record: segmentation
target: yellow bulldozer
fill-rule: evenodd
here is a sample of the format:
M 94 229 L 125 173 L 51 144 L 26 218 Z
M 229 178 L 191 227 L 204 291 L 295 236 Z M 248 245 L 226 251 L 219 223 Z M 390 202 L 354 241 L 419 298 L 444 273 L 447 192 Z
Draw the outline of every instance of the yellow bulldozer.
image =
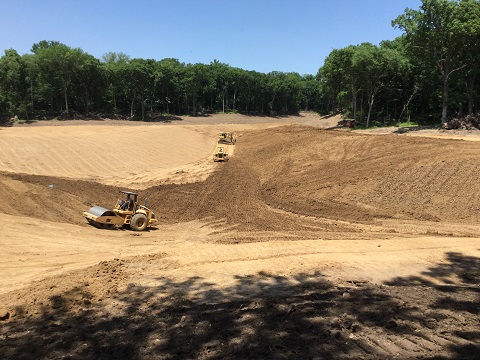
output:
M 113 209 L 111 210 L 98 206 L 94 206 L 87 211 L 83 212 L 83 215 L 92 226 L 104 229 L 114 229 L 121 226 L 128 226 L 135 231 L 141 231 L 146 230 L 148 226 L 152 225 L 158 222 L 153 211 L 145 206 L 138 203 L 138 194 L 133 192 L 125 191 L 119 191 L 126 195 L 126 199 L 119 199 Z
M 213 156 L 213 161 L 216 162 L 225 162 L 229 160 L 229 156 L 226 152 L 224 148 L 225 147 L 217 147 Z
M 232 144 L 233 146 L 236 142 L 236 137 L 233 133 L 229 132 L 223 132 L 219 134 L 219 138 L 218 143 Z

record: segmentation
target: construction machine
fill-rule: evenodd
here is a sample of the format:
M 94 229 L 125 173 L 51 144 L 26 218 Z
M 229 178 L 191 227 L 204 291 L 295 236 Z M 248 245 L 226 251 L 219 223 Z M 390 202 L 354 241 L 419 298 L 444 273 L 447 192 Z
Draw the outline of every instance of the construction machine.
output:
M 223 143 L 230 144 L 234 145 L 236 142 L 236 137 L 233 133 L 229 132 L 223 132 L 219 134 L 219 138 L 218 143 Z
M 225 162 L 229 160 L 229 156 L 227 152 L 226 154 L 224 147 L 217 147 L 213 156 L 213 161 L 216 162 Z
M 113 209 L 111 210 L 98 206 L 94 206 L 87 211 L 83 212 L 83 215 L 91 225 L 104 229 L 113 229 L 122 226 L 128 226 L 135 231 L 141 231 L 146 230 L 148 226 L 152 225 L 158 222 L 153 211 L 145 206 L 138 203 L 138 194 L 133 192 L 125 191 L 121 191 L 119 192 L 126 195 L 126 199 L 119 199 Z

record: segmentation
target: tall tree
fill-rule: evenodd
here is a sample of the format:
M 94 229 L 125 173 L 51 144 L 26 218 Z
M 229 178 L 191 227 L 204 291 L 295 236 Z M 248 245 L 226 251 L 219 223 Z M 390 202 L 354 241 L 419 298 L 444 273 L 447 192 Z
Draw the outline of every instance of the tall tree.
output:
M 462 51 L 462 61 L 466 64 L 466 68 L 462 73 L 462 78 L 465 88 L 468 101 L 468 113 L 473 115 L 474 109 L 474 103 L 476 86 L 480 77 L 480 69 L 478 65 L 480 58 L 480 2 L 476 0 L 462 0 L 459 5 L 459 25 L 463 34 L 461 47 Z
M 116 113 L 119 111 L 119 105 L 123 91 L 122 91 L 127 69 L 127 65 L 130 61 L 130 57 L 124 53 L 107 52 L 102 57 L 103 69 L 107 84 L 106 93 L 108 93 L 109 101 L 111 105 L 111 110 Z
M 197 101 L 199 97 L 199 94 L 203 88 L 207 78 L 207 74 L 208 74 L 206 65 L 202 64 L 188 64 L 185 69 L 185 74 L 183 80 L 183 86 L 185 97 L 186 99 L 191 101 L 191 111 L 190 111 L 193 116 L 196 116 L 198 111 L 198 105 Z
M 422 60 L 434 66 L 438 69 L 443 84 L 442 93 L 442 122 L 446 122 L 448 118 L 448 113 L 450 82 L 452 74 L 465 67 L 466 63 L 461 59 L 462 45 L 463 40 L 470 30 L 470 25 L 465 24 L 462 20 L 462 10 L 458 1 L 446 0 L 422 0 L 422 4 L 419 10 L 406 9 L 404 14 L 396 18 L 391 24 L 403 30 L 410 46 L 412 56 L 420 56 Z
M 91 55 L 85 53 L 81 53 L 79 61 L 79 68 L 77 69 L 76 80 L 78 91 L 81 95 L 83 110 L 86 115 L 90 112 L 90 105 L 92 101 L 92 93 L 96 93 L 96 99 L 98 103 L 100 95 L 98 90 L 104 85 L 104 74 L 102 70 L 100 61 Z
M 353 119 L 357 119 L 357 102 L 358 95 L 361 89 L 361 82 L 356 70 L 353 66 L 353 59 L 357 46 L 352 45 L 344 48 L 333 50 L 326 59 L 322 68 L 320 68 L 317 78 L 324 83 L 325 87 L 330 90 L 330 96 L 332 104 L 332 111 L 334 112 L 340 109 L 348 108 L 348 105 L 344 104 L 345 94 L 349 94 L 350 101 Z
M 69 115 L 69 108 L 68 93 L 69 87 L 76 74 L 79 70 L 83 53 L 81 49 L 77 48 L 73 49 L 63 44 L 56 42 L 47 42 L 43 41 L 32 46 L 32 51 L 35 53 L 44 81 L 49 82 L 55 88 L 56 86 L 60 87 L 63 95 L 65 107 L 65 111 L 68 117 Z
M 386 86 L 399 72 L 403 72 L 407 65 L 407 61 L 400 53 L 393 49 L 385 47 L 379 47 L 368 43 L 364 43 L 357 47 L 352 60 L 352 64 L 354 71 L 360 78 L 367 96 L 368 108 L 368 112 L 366 120 L 366 126 L 369 127 L 373 107 L 376 97 L 380 90 Z
M 156 63 L 154 73 L 154 79 L 158 102 L 163 105 L 163 111 L 169 114 L 171 111 L 171 103 L 174 102 L 175 94 L 177 86 L 177 81 L 184 66 L 184 64 L 179 62 L 177 59 L 169 58 L 160 60 Z
M 28 119 L 28 103 L 27 94 L 26 71 L 26 66 L 21 56 L 17 52 L 16 50 L 10 49 L 5 51 L 5 55 L 0 58 L 0 112 L 5 111 L 10 116 L 18 115 L 20 113 L 26 115 Z

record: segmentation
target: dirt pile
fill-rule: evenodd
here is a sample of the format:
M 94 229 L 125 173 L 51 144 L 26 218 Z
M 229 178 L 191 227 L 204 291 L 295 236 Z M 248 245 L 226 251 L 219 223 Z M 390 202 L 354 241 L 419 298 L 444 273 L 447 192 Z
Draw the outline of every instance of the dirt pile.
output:
M 469 130 L 474 129 L 480 129 L 480 115 L 476 114 L 478 115 L 468 115 L 461 117 L 457 117 L 450 120 L 444 124 L 444 128 L 448 130 L 457 129 Z

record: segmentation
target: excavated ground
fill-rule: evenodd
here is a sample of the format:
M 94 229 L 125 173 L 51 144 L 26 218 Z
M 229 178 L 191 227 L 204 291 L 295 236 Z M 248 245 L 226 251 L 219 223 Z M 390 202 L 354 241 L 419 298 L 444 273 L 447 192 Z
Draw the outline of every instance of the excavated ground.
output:
M 0 261 L 0 357 L 7 359 L 185 359 L 253 358 L 258 359 L 385 359 L 389 358 L 476 359 L 480 351 L 480 189 L 477 184 L 480 173 L 480 141 L 465 141 L 469 136 L 446 139 L 443 131 L 424 134 L 386 134 L 325 130 L 326 124 L 311 115 L 301 119 L 284 119 L 285 124 L 273 124 L 271 119 L 250 119 L 248 125 L 232 117 L 189 126 L 155 125 L 140 136 L 153 135 L 161 144 L 160 128 L 167 126 L 179 143 L 187 132 L 205 146 L 190 145 L 197 155 L 185 164 L 175 157 L 176 183 L 171 183 L 172 171 L 153 172 L 142 161 L 149 185 L 120 189 L 138 191 L 157 215 L 161 224 L 141 234 L 125 230 L 102 231 L 87 225 L 80 214 L 94 204 L 111 208 L 122 183 L 118 174 L 91 182 L 88 162 L 67 173 L 68 177 L 50 176 L 32 164 L 33 171 L 19 171 L 5 164 L 13 149 L 0 153 L 0 218 L 3 224 Z M 231 161 L 212 165 L 209 151 L 215 147 L 215 133 L 221 127 L 241 132 Z M 70 145 L 67 163 L 89 155 L 80 142 Z M 160 165 L 179 148 L 174 147 L 150 160 Z M 100 125 L 90 124 L 81 128 L 87 138 Z M 3 134 L 19 128 L 1 130 L 0 140 L 7 141 Z M 155 140 L 148 138 L 148 147 L 155 147 Z M 37 154 L 43 151 L 37 136 Z M 18 148 L 17 157 L 28 163 Z M 111 165 L 123 159 L 116 154 Z M 189 172 L 189 165 L 201 172 Z

